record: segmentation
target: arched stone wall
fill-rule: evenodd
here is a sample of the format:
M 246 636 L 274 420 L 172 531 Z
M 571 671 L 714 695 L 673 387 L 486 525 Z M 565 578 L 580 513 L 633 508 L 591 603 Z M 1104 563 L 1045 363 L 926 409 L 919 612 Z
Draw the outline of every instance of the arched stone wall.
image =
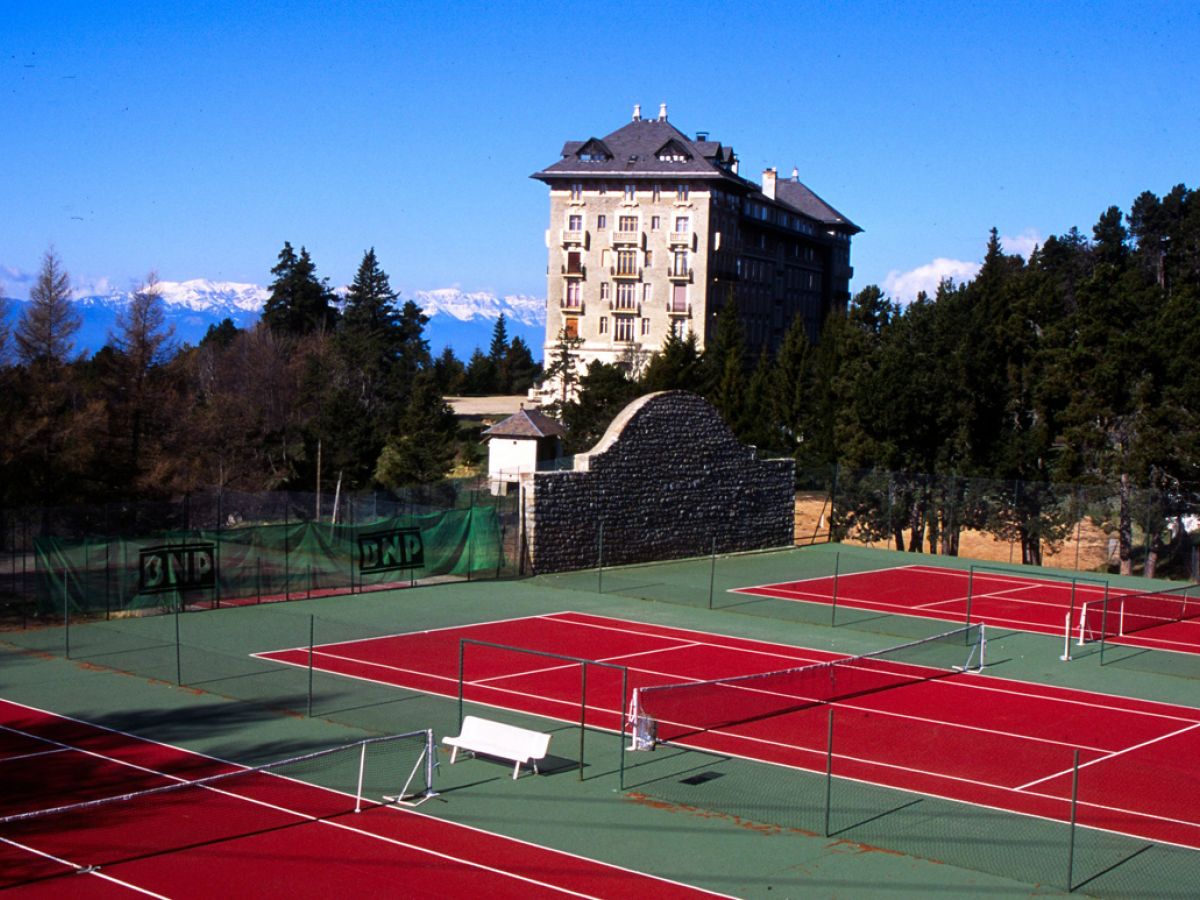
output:
M 701 397 L 683 390 L 646 395 L 630 404 L 613 421 L 604 436 L 588 453 L 576 456 L 574 471 L 530 473 L 522 477 L 529 556 L 534 572 L 545 573 L 596 566 L 602 521 L 605 566 L 700 555 L 711 551 L 726 552 L 790 545 L 794 538 L 794 462 L 790 459 L 758 460 L 753 448 L 739 444 L 716 410 Z

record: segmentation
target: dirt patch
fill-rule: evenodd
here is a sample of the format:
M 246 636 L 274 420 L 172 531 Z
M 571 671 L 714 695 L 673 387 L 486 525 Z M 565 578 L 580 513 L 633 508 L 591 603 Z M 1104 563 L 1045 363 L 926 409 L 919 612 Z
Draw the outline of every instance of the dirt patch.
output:
M 1088 519 L 1077 524 L 1068 538 L 1055 548 L 1043 547 L 1045 566 L 1084 571 L 1102 571 L 1110 558 L 1109 536 Z M 800 494 L 796 496 L 795 513 L 795 531 L 797 544 L 806 544 L 828 540 L 828 497 L 818 494 Z M 959 536 L 959 557 L 987 561 L 1020 563 L 1020 547 L 1009 542 L 998 540 L 990 534 L 966 529 Z M 858 546 L 871 546 L 892 550 L 891 545 L 848 539 L 842 543 Z

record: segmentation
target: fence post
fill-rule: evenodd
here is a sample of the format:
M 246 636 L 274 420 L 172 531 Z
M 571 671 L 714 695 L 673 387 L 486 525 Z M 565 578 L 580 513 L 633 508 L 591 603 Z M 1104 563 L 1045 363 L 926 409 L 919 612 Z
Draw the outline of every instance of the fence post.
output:
M 602 519 L 598 521 L 598 553 L 597 576 L 597 593 L 603 593 L 602 582 L 604 551 L 604 523 Z
M 180 616 L 183 604 L 183 597 L 181 592 L 177 592 L 178 595 L 175 606 L 175 635 L 176 665 L 177 685 L 182 687 L 181 662 Z
M 840 569 L 840 551 L 835 553 L 835 563 L 831 601 L 831 627 L 836 627 L 837 598 L 838 594 L 838 585 Z
M 1079 772 L 1079 750 L 1075 748 L 1074 753 L 1072 773 L 1072 784 L 1070 806 L 1070 813 L 1067 870 L 1067 893 L 1073 892 L 1073 862 L 1075 843 Z
M 288 493 L 284 491 L 284 499 L 285 511 L 284 522 L 285 528 L 284 535 L 285 579 L 284 577 L 285 597 L 285 601 L 290 599 L 290 560 L 289 535 L 290 527 L 289 518 L 290 512 L 289 508 Z
M 715 576 L 716 554 L 716 549 L 717 539 L 715 534 L 712 539 L 712 544 L 710 570 L 710 577 L 708 597 L 708 609 L 713 609 Z
M 834 706 L 829 705 L 828 712 L 825 792 L 824 817 L 824 836 L 829 838 L 831 831 L 832 773 L 834 723 Z
M 310 614 L 310 630 L 308 646 L 308 657 L 307 712 L 307 717 L 311 719 L 313 711 L 313 680 L 314 664 L 315 642 L 315 615 Z
M 585 659 L 581 666 L 580 729 L 578 780 L 583 782 L 584 778 L 585 752 L 586 722 L 587 663 Z

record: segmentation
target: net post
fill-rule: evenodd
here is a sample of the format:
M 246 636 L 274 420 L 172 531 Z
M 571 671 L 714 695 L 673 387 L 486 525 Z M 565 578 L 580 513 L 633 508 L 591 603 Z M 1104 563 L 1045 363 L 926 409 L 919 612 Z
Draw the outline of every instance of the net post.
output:
M 831 834 L 832 770 L 834 726 L 834 705 L 828 705 L 828 713 L 825 784 L 824 821 L 824 835 L 827 839 Z
M 1064 639 L 1064 650 L 1059 659 L 1063 661 L 1071 661 L 1071 628 L 1072 616 L 1070 611 L 1065 616 Z
M 313 680 L 314 664 L 315 642 L 315 615 L 310 614 L 310 623 L 308 647 L 307 672 L 308 679 L 307 688 L 307 717 L 311 719 L 313 712 Z
M 427 799 L 436 796 L 434 785 L 435 770 L 436 764 L 435 755 L 436 749 L 433 728 L 426 729 L 425 766 L 426 783 L 425 795 Z
M 586 728 L 587 669 L 588 663 L 585 659 L 581 666 L 580 725 L 579 750 L 578 777 L 579 782 L 584 780 L 584 763 Z
M 837 623 L 836 621 L 838 589 L 840 570 L 840 551 L 835 551 L 835 560 L 831 601 L 831 627 L 836 627 Z
M 1072 771 L 1072 783 L 1070 805 L 1069 828 L 1067 863 L 1067 877 L 1066 886 L 1068 893 L 1073 892 L 1073 865 L 1075 845 L 1079 772 L 1079 761 L 1080 753 L 1078 747 L 1074 751 Z
M 180 615 L 183 604 L 183 598 L 182 593 L 179 593 L 176 599 L 174 621 L 177 686 L 182 686 L 181 661 Z
M 354 812 L 357 814 L 361 811 L 362 805 L 363 789 L 366 761 L 367 742 L 362 740 L 361 745 L 359 767 L 356 794 L 356 800 Z

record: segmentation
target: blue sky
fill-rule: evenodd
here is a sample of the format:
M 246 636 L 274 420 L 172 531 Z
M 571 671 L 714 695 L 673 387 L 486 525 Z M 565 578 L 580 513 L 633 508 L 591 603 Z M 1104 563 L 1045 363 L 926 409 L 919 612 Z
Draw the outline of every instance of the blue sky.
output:
M 854 291 L 875 282 L 902 300 L 943 274 L 969 276 L 994 225 L 1012 252 L 1077 225 L 1086 233 L 1109 204 L 1127 208 L 1138 193 L 1197 185 L 1200 156 L 1200 5 L 1194 2 L 921 4 L 657 2 L 653 4 L 335 3 L 73 3 L 0 0 L 0 284 L 22 298 L 47 246 L 54 245 L 79 288 L 127 287 L 153 268 L 164 281 L 204 278 L 266 284 L 283 240 L 309 247 L 321 275 L 344 285 L 370 245 L 401 291 L 447 287 L 542 296 L 545 291 L 547 189 L 527 176 L 555 160 L 564 141 L 609 133 L 627 121 L 635 102 L 650 114 L 666 101 L 671 121 L 690 135 L 704 129 L 739 153 L 742 174 L 757 180 L 764 167 L 799 168 L 801 180 L 866 231 L 853 241 Z

